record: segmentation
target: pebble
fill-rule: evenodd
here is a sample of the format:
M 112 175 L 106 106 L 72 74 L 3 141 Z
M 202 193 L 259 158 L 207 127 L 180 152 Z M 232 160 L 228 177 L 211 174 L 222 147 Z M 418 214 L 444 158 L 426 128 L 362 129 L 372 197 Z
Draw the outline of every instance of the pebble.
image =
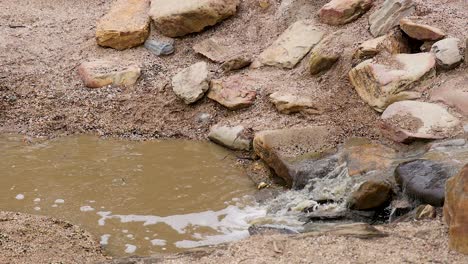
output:
M 174 51 L 173 40 L 169 41 L 157 40 L 148 40 L 144 43 L 144 47 L 146 48 L 154 54 L 158 56 L 165 55 L 169 55 L 173 53 Z
M 19 200 L 23 200 L 25 196 L 23 194 L 19 194 L 17 195 L 16 195 L 15 199 Z

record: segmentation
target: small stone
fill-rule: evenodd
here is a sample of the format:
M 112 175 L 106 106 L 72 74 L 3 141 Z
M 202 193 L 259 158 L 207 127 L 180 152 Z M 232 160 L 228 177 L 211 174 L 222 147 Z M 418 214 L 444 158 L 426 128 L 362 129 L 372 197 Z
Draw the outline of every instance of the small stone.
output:
M 400 24 L 400 28 L 410 37 L 414 39 L 427 41 L 425 40 L 439 40 L 445 37 L 445 33 L 441 30 L 437 28 L 428 25 L 416 23 L 408 19 L 401 19 L 399 23 Z
M 260 54 L 257 59 L 253 62 L 252 67 L 257 68 L 263 66 L 274 66 L 276 67 L 292 69 L 323 37 L 323 32 L 315 27 L 312 20 L 301 20 L 294 23 L 285 31 L 284 31 L 274 43 Z
M 256 91 L 249 89 L 247 86 L 239 76 L 232 76 L 226 79 L 212 80 L 211 83 L 211 88 L 207 96 L 211 99 L 217 102 L 231 110 L 236 110 L 249 107 L 254 103 L 256 96 Z
M 268 187 L 268 184 L 264 182 L 260 182 L 257 187 L 258 190 L 260 190 Z
M 351 198 L 349 204 L 350 209 L 357 210 L 366 210 L 375 209 L 383 206 L 390 201 L 393 192 L 391 187 L 388 183 L 375 181 L 367 181 L 360 185 L 358 189 L 352 193 Z
M 461 132 L 460 121 L 452 115 L 443 107 L 436 104 L 416 101 L 402 101 L 391 104 L 384 112 L 381 117 L 383 122 L 381 128 L 382 134 L 395 141 L 405 143 L 409 142 L 415 139 L 441 139 L 453 136 Z
M 437 42 L 432 45 L 431 51 L 435 56 L 437 64 L 439 68 L 447 70 L 452 69 L 456 67 L 461 63 L 463 58 L 460 51 L 458 47 L 460 40 L 456 38 L 447 38 Z
M 145 47 L 153 53 L 158 56 L 165 55 L 169 55 L 173 53 L 174 51 L 174 45 L 173 47 L 174 42 L 173 40 L 169 41 L 157 40 L 147 40 L 144 45 Z
M 130 86 L 135 84 L 141 74 L 141 70 L 136 64 L 130 63 L 126 63 L 108 60 L 95 60 L 97 61 L 83 62 L 78 68 L 78 72 L 85 86 L 91 88 L 98 88 L 103 87 L 108 85 L 117 86 Z
M 230 126 L 214 125 L 210 130 L 208 137 L 210 140 L 225 147 L 235 150 L 244 150 L 248 151 L 251 147 L 252 137 L 247 129 L 240 125 L 234 127 Z
M 418 220 L 430 219 L 434 219 L 436 216 L 437 215 L 436 210 L 433 206 L 429 205 L 421 205 L 416 209 L 416 213 L 415 218 Z
M 297 113 L 300 112 L 306 114 L 319 114 L 323 112 L 320 110 L 316 103 L 311 97 L 300 95 L 281 92 L 274 92 L 269 97 L 271 101 L 275 106 L 280 113 L 287 114 Z
M 411 51 L 407 40 L 405 39 L 400 31 L 395 30 L 383 36 L 366 41 L 360 44 L 353 56 L 354 59 L 363 60 L 371 58 L 384 51 L 390 53 L 388 54 L 408 53 Z
M 413 14 L 416 10 L 415 5 L 412 0 L 385 0 L 381 8 L 369 16 L 370 31 L 373 36 L 376 37 L 386 34 L 390 29 L 398 25 L 400 20 L 404 18 Z
M 261 8 L 266 9 L 271 6 L 270 0 L 258 0 L 258 3 Z
M 221 69 L 225 72 L 227 72 L 237 70 L 244 68 L 248 66 L 252 63 L 252 59 L 250 56 L 246 55 L 239 55 L 231 58 L 227 60 L 221 65 Z
M 204 94 L 209 88 L 209 82 L 208 78 L 209 73 L 207 64 L 204 62 L 198 62 L 176 74 L 172 79 L 172 86 L 173 90 L 177 96 L 183 100 L 187 104 L 191 104 L 197 101 L 202 98 Z
M 374 0 L 332 0 L 321 8 L 319 11 L 319 15 L 321 22 L 331 25 L 340 25 L 348 23 L 353 21 L 357 19 L 371 8 Z
M 150 19 L 148 14 L 149 6 L 149 0 L 117 0 L 112 6 L 109 12 L 103 17 L 99 21 L 96 28 L 96 39 L 99 46 L 110 47 L 118 50 L 122 50 L 138 46 L 144 43 L 150 32 Z

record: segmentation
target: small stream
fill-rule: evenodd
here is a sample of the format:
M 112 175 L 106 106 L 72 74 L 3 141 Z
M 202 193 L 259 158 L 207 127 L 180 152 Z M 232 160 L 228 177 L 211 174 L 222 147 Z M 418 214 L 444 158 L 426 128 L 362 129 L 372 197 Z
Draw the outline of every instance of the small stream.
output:
M 188 248 L 225 242 L 248 237 L 249 220 L 265 216 L 266 210 L 255 205 L 252 196 L 256 188 L 228 150 L 208 142 L 173 140 L 137 142 L 112 139 L 101 139 L 91 136 L 76 136 L 35 143 L 27 142 L 22 136 L 2 135 L 0 139 L 0 210 L 13 211 L 57 217 L 79 225 L 94 235 L 110 255 L 123 256 L 130 254 L 147 255 L 158 252 L 177 252 Z

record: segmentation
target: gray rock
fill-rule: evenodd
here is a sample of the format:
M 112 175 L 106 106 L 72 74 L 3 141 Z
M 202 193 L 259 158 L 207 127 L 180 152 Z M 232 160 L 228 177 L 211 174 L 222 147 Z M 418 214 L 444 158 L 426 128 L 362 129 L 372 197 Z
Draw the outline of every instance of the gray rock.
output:
M 204 94 L 209 88 L 208 73 L 209 75 L 207 63 L 203 62 L 199 62 L 189 67 L 184 69 L 173 77 L 172 82 L 172 87 L 175 94 L 180 98 L 187 104 L 193 103 L 202 98 Z
M 415 4 L 410 0 L 386 0 L 383 4 L 381 8 L 369 16 L 370 31 L 373 36 L 376 37 L 386 34 L 390 29 L 398 25 L 400 20 L 405 17 L 409 16 L 415 12 Z
M 253 225 L 248 228 L 249 233 L 251 236 L 256 235 L 264 235 L 283 234 L 297 234 L 298 232 L 288 228 L 277 227 L 264 225 L 259 225 L 261 226 L 255 225 Z
M 323 178 L 332 173 L 339 164 L 338 161 L 338 157 L 335 155 L 321 159 L 305 159 L 301 161 L 295 163 L 291 163 L 287 165 L 290 177 L 292 178 L 293 185 L 292 186 L 293 189 L 301 189 L 305 187 L 309 183 L 311 179 Z
M 208 138 L 214 142 L 221 145 L 234 150 L 250 150 L 252 138 L 250 136 L 248 132 L 244 127 L 240 125 L 232 127 L 228 126 L 215 125 L 211 128 L 209 133 Z
M 436 61 L 438 65 L 441 69 L 447 69 L 445 70 L 453 69 L 461 63 L 463 58 L 460 51 L 458 47 L 460 40 L 456 38 L 447 38 L 442 40 L 438 41 L 432 45 L 431 52 L 435 55 Z
M 169 55 L 173 53 L 174 51 L 173 40 L 168 41 L 158 40 L 147 40 L 144 44 L 145 48 L 146 48 L 153 53 L 158 56 L 165 55 Z

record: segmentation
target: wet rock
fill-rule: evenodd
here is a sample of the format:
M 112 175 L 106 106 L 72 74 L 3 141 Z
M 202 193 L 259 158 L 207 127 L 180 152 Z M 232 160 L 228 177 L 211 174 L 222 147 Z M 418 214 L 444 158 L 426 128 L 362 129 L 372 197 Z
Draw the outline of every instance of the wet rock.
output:
M 401 32 L 395 30 L 383 36 L 366 41 L 360 44 L 353 56 L 354 59 L 362 60 L 371 58 L 382 52 L 387 52 L 391 54 L 406 53 L 410 53 L 410 48 L 407 40 L 403 37 Z
M 290 161 L 286 165 L 289 175 L 292 179 L 292 188 L 297 190 L 302 189 L 313 180 L 318 181 L 326 177 L 330 178 L 334 177 L 338 177 L 342 170 L 337 169 L 339 166 L 339 160 L 337 156 L 333 155 L 326 157 L 311 157 L 307 154 L 303 156 Z M 323 191 L 320 195 L 326 195 Z M 319 198 L 324 198 L 323 196 Z M 319 186 L 315 186 L 319 188 Z
M 309 60 L 309 70 L 312 75 L 318 74 L 318 73 L 329 70 L 338 60 L 343 52 L 343 48 L 337 43 L 333 43 L 340 39 L 338 37 L 335 33 L 322 41 L 312 49 L 311 54 Z
M 466 117 L 468 117 L 468 76 L 465 75 L 449 79 L 439 87 L 435 88 L 431 90 L 431 101 L 441 102 L 447 105 L 455 108 L 462 114 Z
M 120 61 L 106 60 L 95 60 L 97 61 L 84 62 L 78 67 L 78 71 L 79 75 L 83 82 L 86 87 L 93 88 L 98 88 L 103 87 L 108 85 L 117 86 L 130 86 L 135 84 L 141 74 L 141 70 L 139 66 L 133 63 L 125 63 Z
M 390 105 L 381 116 L 383 122 L 381 128 L 382 133 L 389 138 L 396 141 L 405 143 L 415 139 L 441 139 L 456 135 L 461 132 L 460 121 L 448 112 L 444 107 L 431 103 L 412 101 L 401 101 Z
M 186 35 L 190 33 L 199 32 L 208 26 L 212 26 L 225 19 L 235 14 L 240 0 L 206 0 L 202 1 L 198 0 L 186 0 L 182 1 L 164 0 L 151 0 L 151 8 L 149 13 L 155 24 L 157 29 L 164 35 L 170 37 L 178 37 Z
M 287 114 L 291 114 L 300 112 L 306 114 L 318 114 L 322 113 L 322 112 L 317 105 L 313 98 L 307 96 L 282 92 L 276 92 L 269 96 L 270 100 L 275 106 L 280 113 Z
M 274 43 L 260 54 L 258 58 L 253 62 L 252 67 L 257 68 L 263 66 L 273 66 L 283 68 L 294 68 L 297 63 L 322 39 L 323 33 L 318 29 L 315 26 L 311 20 L 300 20 L 291 25 L 286 31 L 282 33 Z
M 221 69 L 225 72 L 227 72 L 237 70 L 244 68 L 248 66 L 252 63 L 252 59 L 250 56 L 246 55 L 236 55 L 238 56 L 234 56 L 227 60 L 221 65 Z
M 372 181 L 367 181 L 360 185 L 358 189 L 352 193 L 351 198 L 349 202 L 349 208 L 355 210 L 364 210 L 375 209 L 383 206 L 389 202 L 392 196 L 392 188 L 390 184 L 383 182 L 374 181 L 370 180 Z
M 202 98 L 204 94 L 209 88 L 208 76 L 209 74 L 206 62 L 198 62 L 176 74 L 172 79 L 172 87 L 175 94 L 180 98 L 187 104 L 193 103 Z
M 269 167 L 273 169 L 275 173 L 286 181 L 287 185 L 292 186 L 295 179 L 293 177 L 290 173 L 289 166 L 299 156 L 309 153 L 319 153 L 329 148 L 330 144 L 330 135 L 333 130 L 332 128 L 323 126 L 314 126 L 312 127 L 262 131 L 255 134 L 253 143 L 255 152 Z
M 434 207 L 430 205 L 422 205 L 417 208 L 416 209 L 416 213 L 415 218 L 416 220 L 433 219 L 435 218 L 437 214 L 436 211 L 435 207 Z
M 327 235 L 342 236 L 357 237 L 355 238 L 367 239 L 388 236 L 374 227 L 368 224 L 364 223 L 354 223 L 350 224 L 326 225 L 312 225 L 308 228 L 306 233 L 295 236 L 298 238 L 302 238 L 306 237 Z
M 372 60 L 367 60 L 359 64 L 349 72 L 349 77 L 360 97 L 377 111 L 382 112 L 390 104 L 397 101 L 419 98 L 422 94 L 414 89 L 417 84 L 422 81 L 435 75 L 435 61 L 434 56 L 430 53 L 419 53 L 417 54 L 397 54 L 379 63 Z
M 460 51 L 458 47 L 460 40 L 456 38 L 447 38 L 437 42 L 432 45 L 431 51 L 435 56 L 437 64 L 439 68 L 447 70 L 452 69 L 456 67 L 461 63 L 463 58 Z
M 231 149 L 236 150 L 250 150 L 252 140 L 252 136 L 249 131 L 240 125 L 236 126 L 232 126 L 214 125 L 210 130 L 208 137 L 211 141 Z
M 293 234 L 297 234 L 298 232 L 288 228 L 275 227 L 271 226 L 263 226 L 253 225 L 248 228 L 249 233 L 251 236 L 258 235 L 265 235 L 284 234 L 289 234 L 287 235 Z
M 420 159 L 407 162 L 400 164 L 395 171 L 395 178 L 397 183 L 408 196 L 427 204 L 440 207 L 444 204 L 445 190 L 445 184 L 448 178 L 452 176 L 451 171 L 446 165 L 428 160 L 424 160 Z
M 399 23 L 401 30 L 405 32 L 408 36 L 414 39 L 426 41 L 427 40 L 439 40 L 445 37 L 445 33 L 441 30 L 437 28 L 427 25 L 414 22 L 412 20 L 408 19 L 401 19 Z
M 400 20 L 408 16 L 412 15 L 415 11 L 415 4 L 410 0 L 386 0 L 383 4 L 381 8 L 369 16 L 370 32 L 375 37 L 380 36 L 385 34 L 392 28 L 398 25 Z
M 319 11 L 319 15 L 321 22 L 331 25 L 340 25 L 348 23 L 353 21 L 357 19 L 371 8 L 374 0 L 332 0 L 322 7 Z
M 225 79 L 211 80 L 211 88 L 207 96 L 211 99 L 217 102 L 231 110 L 236 110 L 249 107 L 254 103 L 256 96 L 256 91 L 249 89 L 247 86 L 239 76 L 232 76 Z
M 230 48 L 226 46 L 220 44 L 218 40 L 214 38 L 208 38 L 198 43 L 193 46 L 194 51 L 206 57 L 212 61 L 218 63 L 222 63 L 230 56 L 229 53 Z
M 150 29 L 150 19 L 148 15 L 149 4 L 149 0 L 117 0 L 112 6 L 109 12 L 99 20 L 96 30 L 96 36 L 97 44 L 104 47 L 110 47 L 118 50 L 122 50 L 138 46 L 144 43 L 149 35 Z
M 444 208 L 444 218 L 449 227 L 449 247 L 452 249 L 464 254 L 468 254 L 468 164 L 463 167 L 463 168 L 457 175 L 449 179 L 446 184 L 446 189 L 445 193 L 446 197 Z
M 168 41 L 160 40 L 146 40 L 144 44 L 145 48 L 146 48 L 154 54 L 158 56 L 165 55 L 169 55 L 173 53 L 174 51 L 174 45 L 173 47 L 174 41 L 172 40 L 166 40 Z

